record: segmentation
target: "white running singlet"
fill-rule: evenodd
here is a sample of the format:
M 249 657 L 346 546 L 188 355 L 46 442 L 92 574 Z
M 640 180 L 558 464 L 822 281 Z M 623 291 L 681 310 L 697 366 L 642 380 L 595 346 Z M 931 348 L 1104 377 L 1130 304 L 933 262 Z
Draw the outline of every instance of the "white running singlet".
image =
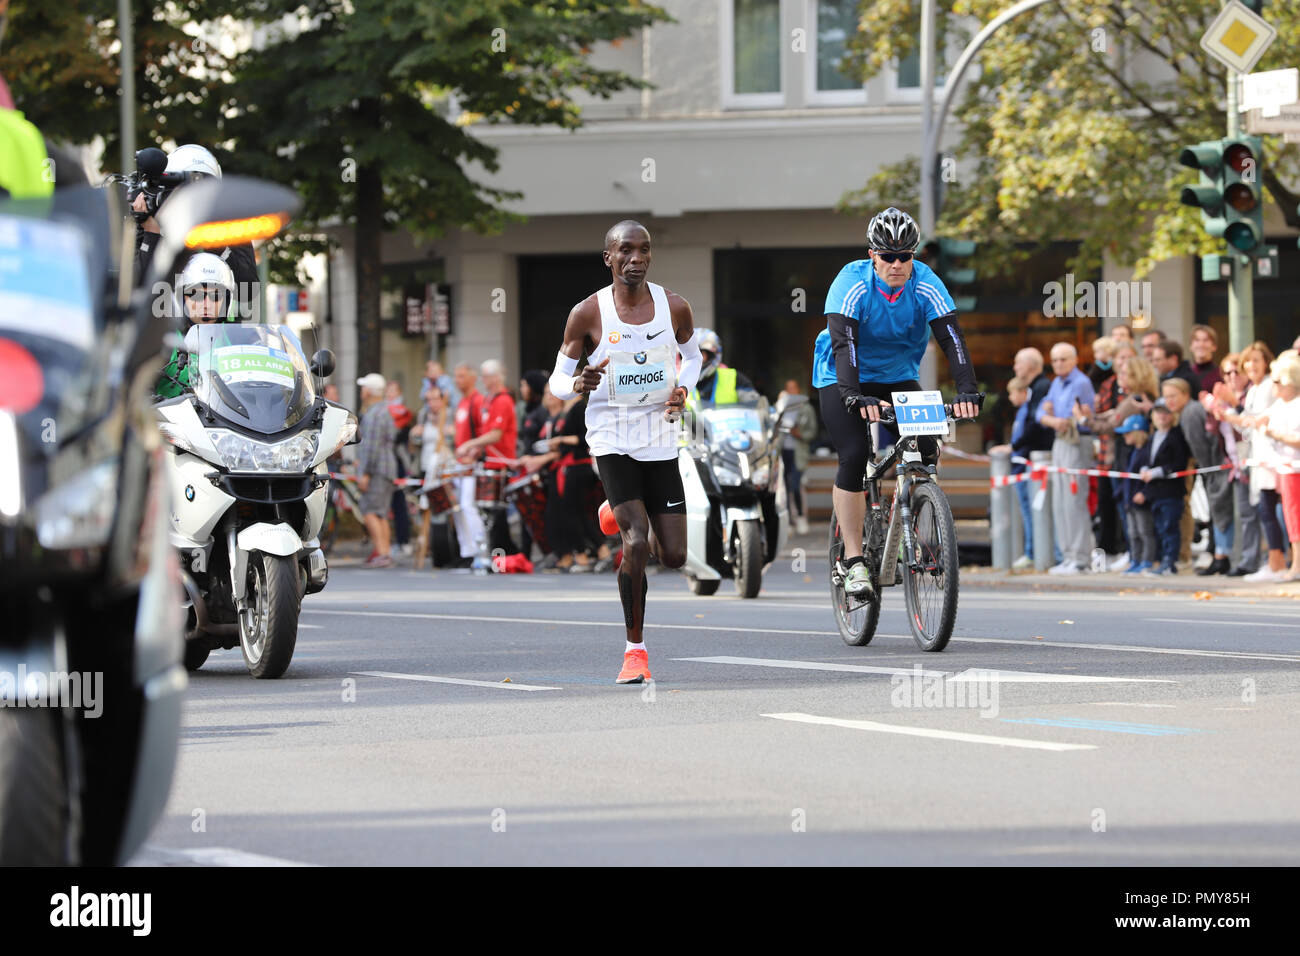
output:
M 637 326 L 621 321 L 614 304 L 612 284 L 597 291 L 602 327 L 598 345 L 587 361 L 596 366 L 609 357 L 610 361 L 598 387 L 590 393 L 585 416 L 588 442 L 592 456 L 622 454 L 644 462 L 677 459 L 679 423 L 664 421 L 667 400 L 675 387 L 678 349 L 664 287 L 647 282 L 655 309 L 652 321 Z

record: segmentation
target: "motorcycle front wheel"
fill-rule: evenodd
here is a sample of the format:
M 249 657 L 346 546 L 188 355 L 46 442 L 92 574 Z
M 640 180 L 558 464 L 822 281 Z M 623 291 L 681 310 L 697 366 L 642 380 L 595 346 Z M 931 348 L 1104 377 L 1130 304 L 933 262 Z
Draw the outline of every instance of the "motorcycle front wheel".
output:
M 244 604 L 239 613 L 240 646 L 250 675 L 256 678 L 277 679 L 288 669 L 295 648 L 301 595 L 299 570 L 296 560 L 292 557 L 255 553 L 250 556 Z

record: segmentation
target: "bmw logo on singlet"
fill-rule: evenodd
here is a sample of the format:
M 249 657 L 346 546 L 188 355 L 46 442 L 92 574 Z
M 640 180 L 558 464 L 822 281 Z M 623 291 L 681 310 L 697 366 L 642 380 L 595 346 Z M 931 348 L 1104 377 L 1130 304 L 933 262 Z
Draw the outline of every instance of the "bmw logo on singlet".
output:
M 647 353 L 643 351 L 635 353 L 634 357 L 634 361 L 638 364 L 645 364 L 647 360 Z

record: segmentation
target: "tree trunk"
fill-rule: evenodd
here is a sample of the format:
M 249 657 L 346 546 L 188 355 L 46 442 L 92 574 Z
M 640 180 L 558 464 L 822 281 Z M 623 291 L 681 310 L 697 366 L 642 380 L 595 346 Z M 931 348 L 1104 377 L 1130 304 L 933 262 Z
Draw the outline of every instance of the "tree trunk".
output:
M 355 256 L 357 339 L 357 370 L 359 377 L 375 371 L 383 375 L 382 362 L 380 314 L 382 260 L 382 239 L 384 220 L 382 170 L 376 165 L 367 163 L 357 168 L 356 190 Z M 377 135 L 379 123 L 379 103 L 375 100 L 362 100 L 358 112 L 375 123 Z

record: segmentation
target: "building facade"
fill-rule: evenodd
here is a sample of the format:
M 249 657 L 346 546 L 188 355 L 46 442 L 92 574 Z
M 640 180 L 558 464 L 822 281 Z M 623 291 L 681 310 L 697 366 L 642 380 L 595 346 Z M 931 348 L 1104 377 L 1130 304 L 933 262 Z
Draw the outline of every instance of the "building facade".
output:
M 526 368 L 551 369 L 570 308 L 610 279 L 600 257 L 604 231 L 618 219 L 637 218 L 649 228 L 656 243 L 649 277 L 690 300 L 698 326 L 716 328 L 724 343 L 724 362 L 744 370 L 770 398 L 792 377 L 810 388 L 811 354 L 828 286 L 844 262 L 865 256 L 865 220 L 833 211 L 844 194 L 861 186 L 879 167 L 921 153 L 920 74 L 913 58 L 859 86 L 837 70 L 857 0 L 664 0 L 676 21 L 592 53 L 596 65 L 625 70 L 655 86 L 584 101 L 585 126 L 576 132 L 489 124 L 475 134 L 501 151 L 499 172 L 472 171 L 491 185 L 522 191 L 525 198 L 509 207 L 529 219 L 489 238 L 464 232 L 423 244 L 400 232 L 384 238 L 385 276 L 383 374 L 401 379 L 409 399 L 417 390 L 425 359 L 438 356 L 447 365 L 501 358 L 514 382 Z M 1160 264 L 1137 294 L 1112 316 L 1047 314 L 1044 283 L 1062 278 L 1069 243 L 1048 250 L 1016 281 L 982 291 L 977 311 L 963 318 L 981 377 L 993 389 L 1006 379 L 1015 349 L 1064 339 L 1084 344 L 1130 315 L 1184 341 L 1193 321 L 1209 321 L 1226 334 L 1226 292 L 1200 281 L 1198 263 L 1191 257 Z M 330 259 L 328 340 L 336 347 L 345 399 L 358 375 L 374 370 L 356 368 L 351 232 L 340 232 L 341 247 Z M 1275 313 L 1261 319 L 1277 335 L 1300 331 L 1281 281 L 1275 297 L 1256 296 Z M 1073 277 L 1116 292 L 1132 278 L 1132 267 L 1115 263 L 1098 275 Z M 451 322 L 443 335 L 418 320 L 425 300 L 437 296 Z M 1298 263 L 1283 245 L 1282 274 Z

